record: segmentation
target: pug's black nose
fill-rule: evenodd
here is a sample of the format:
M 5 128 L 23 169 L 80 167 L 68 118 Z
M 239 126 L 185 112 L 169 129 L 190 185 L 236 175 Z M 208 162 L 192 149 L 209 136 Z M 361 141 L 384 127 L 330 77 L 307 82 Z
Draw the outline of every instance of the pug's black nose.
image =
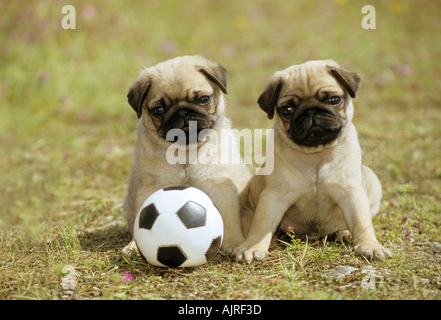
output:
M 315 109 L 311 109 L 306 112 L 306 116 L 310 118 L 311 119 L 315 117 L 317 113 L 317 110 Z
M 188 111 L 184 109 L 177 112 L 177 117 L 181 118 L 182 119 L 186 119 L 188 115 Z

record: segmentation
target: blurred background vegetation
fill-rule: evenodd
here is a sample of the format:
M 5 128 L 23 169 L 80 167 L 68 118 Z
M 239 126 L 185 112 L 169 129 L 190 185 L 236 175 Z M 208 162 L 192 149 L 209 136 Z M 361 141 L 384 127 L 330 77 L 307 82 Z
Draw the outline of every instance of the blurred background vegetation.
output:
M 376 8 L 376 30 L 366 30 L 361 27 L 363 2 L 351 0 L 317 1 L 266 0 L 116 1 L 1 1 L 0 37 L 0 204 L 0 223 L 4 226 L 24 225 L 33 230 L 50 219 L 55 220 L 81 212 L 94 210 L 93 201 L 99 201 L 96 211 L 108 206 L 119 208 L 124 196 L 135 138 L 136 116 L 126 102 L 127 90 L 141 69 L 179 55 L 202 54 L 221 63 L 229 72 L 228 114 L 237 128 L 269 128 L 272 124 L 259 109 L 256 102 L 273 72 L 309 60 L 331 58 L 358 73 L 362 79 L 362 86 L 355 101 L 356 113 L 354 121 L 359 131 L 366 160 L 381 177 L 386 191 L 386 201 L 390 201 L 397 189 L 397 182 L 405 192 L 415 192 L 434 200 L 432 211 L 439 213 L 440 183 L 441 119 L 441 6 L 438 0 L 378 0 L 368 2 Z M 76 8 L 76 30 L 63 30 L 61 21 L 66 14 L 61 13 L 62 7 L 68 4 Z

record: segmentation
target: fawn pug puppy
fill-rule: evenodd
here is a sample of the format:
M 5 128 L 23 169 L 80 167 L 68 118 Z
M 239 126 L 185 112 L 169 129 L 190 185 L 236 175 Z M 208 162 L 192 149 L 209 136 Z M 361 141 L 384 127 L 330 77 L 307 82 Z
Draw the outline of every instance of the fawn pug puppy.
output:
M 249 178 L 249 171 L 244 164 L 219 164 L 217 160 L 209 164 L 204 164 L 197 160 L 191 163 L 169 162 L 167 151 L 175 142 L 171 139 L 167 139 L 167 134 L 174 129 L 182 130 L 187 135 L 182 147 L 188 152 L 191 146 L 195 147 L 199 158 L 202 148 L 209 151 L 211 159 L 217 159 L 221 152 L 223 145 L 217 139 L 205 138 L 192 141 L 189 137 L 192 122 L 199 138 L 206 128 L 212 130 L 221 138 L 221 129 L 230 129 L 230 122 L 225 113 L 225 103 L 223 95 L 227 93 L 227 72 L 222 66 L 201 56 L 185 56 L 172 59 L 143 70 L 130 89 L 128 95 L 128 102 L 135 111 L 139 119 L 137 130 L 137 139 L 132 170 L 130 176 L 127 196 L 125 201 L 126 217 L 132 237 L 135 218 L 143 202 L 153 193 L 159 189 L 172 186 L 192 186 L 198 188 L 208 194 L 219 210 L 224 221 L 224 236 L 221 251 L 230 252 L 244 240 L 241 227 L 238 194 L 245 186 Z M 230 135 L 231 150 L 240 159 L 236 138 Z M 122 250 L 126 254 L 137 249 L 134 239 Z
M 348 229 L 356 253 L 369 258 L 391 256 L 391 252 L 377 241 L 371 219 L 379 210 L 382 191 L 378 177 L 366 166 L 362 165 L 362 157 L 356 131 L 352 123 L 353 107 L 352 101 L 360 85 L 360 78 L 354 73 L 340 66 L 332 60 L 312 61 L 290 67 L 273 75 L 269 84 L 258 100 L 259 107 L 268 114 L 269 119 L 275 118 L 274 131 L 274 170 L 272 174 L 252 177 L 249 184 L 241 195 L 243 233 L 247 240 L 233 251 L 237 260 L 249 263 L 254 260 L 261 260 L 267 256 L 272 235 L 278 227 L 285 232 L 289 226 L 298 235 L 324 235 Z

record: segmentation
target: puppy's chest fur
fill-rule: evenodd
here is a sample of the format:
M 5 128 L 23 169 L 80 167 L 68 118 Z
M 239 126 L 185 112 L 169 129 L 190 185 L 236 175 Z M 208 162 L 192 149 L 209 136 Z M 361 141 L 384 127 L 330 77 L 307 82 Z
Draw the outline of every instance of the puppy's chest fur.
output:
M 296 199 L 286 212 L 279 226 L 282 231 L 286 231 L 289 226 L 292 227 L 295 234 L 299 236 L 304 235 L 315 236 L 328 234 L 347 228 L 344 219 L 341 209 L 337 205 L 332 195 L 333 190 L 341 187 L 341 179 L 344 179 L 344 173 L 339 159 L 334 158 L 335 154 L 330 151 L 329 155 L 324 155 L 320 157 L 315 157 L 311 160 L 311 155 L 305 155 L 304 159 L 299 159 L 295 164 L 295 169 L 302 173 L 296 175 L 297 179 L 293 182 L 297 187 L 289 193 L 292 198 Z
M 155 132 L 144 131 L 144 126 L 141 124 L 138 135 L 137 150 L 134 152 L 140 154 L 134 158 L 141 159 L 136 165 L 140 169 L 138 174 L 140 179 L 144 185 L 160 185 L 169 186 L 176 185 L 201 187 L 201 183 L 205 180 L 218 180 L 223 181 L 223 179 L 245 171 L 239 164 L 236 171 L 231 171 L 231 165 L 223 165 L 219 164 L 221 157 L 220 142 L 215 139 L 212 142 L 209 137 L 207 142 L 199 142 L 196 148 L 181 150 L 185 156 L 185 162 L 172 164 L 167 161 L 167 149 L 174 143 L 168 142 L 166 143 L 155 136 Z M 222 128 L 229 128 L 229 123 L 225 120 L 219 120 Z M 202 164 L 200 158 L 203 154 L 207 157 L 205 161 L 209 161 L 209 164 Z M 174 148 L 175 152 L 173 156 L 177 156 L 178 150 Z M 232 149 L 236 151 L 235 144 Z M 155 150 L 154 154 L 149 150 Z M 221 133 L 217 134 L 220 138 Z M 162 174 L 167 171 L 166 175 Z

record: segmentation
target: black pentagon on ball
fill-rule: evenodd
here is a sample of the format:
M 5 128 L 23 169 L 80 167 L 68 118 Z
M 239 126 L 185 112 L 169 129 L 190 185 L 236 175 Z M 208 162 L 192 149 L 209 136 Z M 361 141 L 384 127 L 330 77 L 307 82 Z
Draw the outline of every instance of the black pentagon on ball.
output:
M 192 228 L 201 227 L 205 225 L 206 221 L 206 209 L 198 203 L 191 201 L 189 201 L 176 213 L 180 219 L 184 224 L 188 228 Z
M 157 256 L 157 260 L 164 265 L 170 267 L 178 267 L 184 263 L 187 259 L 187 257 L 183 251 L 177 246 L 168 246 L 166 247 L 159 247 L 158 249 Z
M 164 191 L 180 190 L 184 190 L 190 187 L 184 186 L 171 186 L 169 187 L 163 188 Z
M 154 203 L 151 203 L 142 210 L 139 217 L 139 226 L 140 230 L 142 228 L 150 230 L 159 215 L 159 213 Z
M 222 236 L 220 236 L 214 239 L 213 240 L 210 246 L 205 255 L 207 262 L 209 261 L 215 256 L 219 249 L 221 244 L 222 238 Z

